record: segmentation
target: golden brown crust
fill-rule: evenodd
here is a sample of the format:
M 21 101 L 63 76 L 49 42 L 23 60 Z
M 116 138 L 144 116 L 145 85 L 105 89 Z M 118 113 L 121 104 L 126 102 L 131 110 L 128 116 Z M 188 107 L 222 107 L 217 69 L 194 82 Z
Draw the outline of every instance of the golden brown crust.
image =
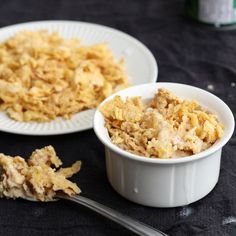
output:
M 149 105 L 142 104 L 141 98 L 137 97 L 133 98 L 128 98 L 124 101 L 118 96 L 104 104 L 100 110 L 104 116 L 105 120 L 105 125 L 109 132 L 112 142 L 116 144 L 123 149 L 132 153 L 147 157 L 168 158 L 186 156 L 198 153 L 206 149 L 222 136 L 223 132 L 223 125 L 219 123 L 216 116 L 206 111 L 195 101 L 184 100 L 179 98 L 168 90 L 161 88 L 155 95 Z
M 49 33 L 46 31 L 23 31 L 16 34 L 4 42 L 0 44 L 0 110 L 6 111 L 9 117 L 18 121 L 32 121 L 43 122 L 52 120 L 59 116 L 68 119 L 74 114 L 83 110 L 96 107 L 104 98 L 119 90 L 128 86 L 128 77 L 124 68 L 124 60 L 116 61 L 111 51 L 106 44 L 103 43 L 90 46 L 82 46 L 78 39 L 65 40 L 56 33 Z

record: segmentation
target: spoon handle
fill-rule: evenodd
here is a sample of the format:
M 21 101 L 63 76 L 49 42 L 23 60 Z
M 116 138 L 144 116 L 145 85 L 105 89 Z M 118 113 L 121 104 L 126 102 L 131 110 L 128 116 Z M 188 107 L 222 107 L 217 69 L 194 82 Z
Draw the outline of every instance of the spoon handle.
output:
M 99 203 L 84 197 L 78 195 L 69 197 L 63 194 L 57 194 L 57 198 L 64 199 L 74 202 L 89 208 L 90 209 L 102 215 L 119 224 L 133 232 L 139 235 L 144 236 L 167 236 L 166 234 L 145 224 L 131 218 L 112 209 Z

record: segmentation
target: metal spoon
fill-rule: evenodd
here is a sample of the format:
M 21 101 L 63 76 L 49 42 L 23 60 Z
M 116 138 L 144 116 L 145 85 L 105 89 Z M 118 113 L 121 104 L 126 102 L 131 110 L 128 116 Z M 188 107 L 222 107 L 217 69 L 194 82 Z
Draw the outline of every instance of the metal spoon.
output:
M 113 221 L 117 223 L 140 236 L 168 236 L 168 235 L 152 227 L 133 219 L 108 207 L 101 204 L 85 197 L 79 195 L 69 196 L 63 193 L 57 193 L 55 199 L 55 200 L 60 199 L 68 200 L 84 206 L 96 212 Z M 35 199 L 27 197 L 22 197 L 23 199 L 32 201 L 36 201 Z
M 142 236 L 166 236 L 168 235 L 154 228 L 131 218 L 112 209 L 99 203 L 85 197 L 79 195 L 75 195 L 70 197 L 62 193 L 57 193 L 56 198 L 68 200 L 84 206 L 104 216 L 117 223 L 135 233 Z

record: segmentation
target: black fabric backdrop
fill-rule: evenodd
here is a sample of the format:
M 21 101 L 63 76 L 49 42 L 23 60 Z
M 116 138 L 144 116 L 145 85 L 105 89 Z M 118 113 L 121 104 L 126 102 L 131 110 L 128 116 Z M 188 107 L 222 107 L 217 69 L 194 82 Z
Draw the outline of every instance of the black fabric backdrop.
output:
M 21 22 L 37 20 L 60 19 L 85 21 L 98 23 L 117 28 L 132 35 L 148 46 L 155 56 L 159 66 L 158 81 L 174 81 L 194 85 L 206 89 L 209 84 L 214 86 L 214 93 L 224 100 L 235 113 L 236 109 L 236 87 L 231 86 L 236 80 L 236 30 L 230 31 L 217 31 L 194 24 L 184 19 L 183 15 L 184 0 L 149 0 L 145 1 L 125 0 L 114 1 L 104 0 L 71 1 L 61 0 L 27 0 L 23 1 L 11 0 L 0 0 L 0 27 Z M 160 229 L 171 235 L 236 235 L 236 141 L 235 134 L 223 151 L 222 165 L 219 183 L 207 197 L 189 206 L 170 209 L 147 208 L 130 202 L 119 196 L 111 187 L 106 178 L 103 146 L 97 139 L 93 131 L 88 131 L 60 136 L 38 137 L 22 136 L 0 132 L 0 151 L 12 155 L 21 155 L 25 158 L 36 148 L 51 144 L 55 147 L 58 154 L 62 159 L 65 165 L 69 165 L 78 159 L 82 160 L 83 166 L 79 175 L 73 179 L 79 183 L 83 191 L 83 195 L 102 203 L 130 216 Z M 46 235 L 131 235 L 129 232 L 87 209 L 62 201 L 51 203 L 35 203 L 22 200 L 12 200 L 0 199 L 0 235 L 22 235 L 27 236 Z

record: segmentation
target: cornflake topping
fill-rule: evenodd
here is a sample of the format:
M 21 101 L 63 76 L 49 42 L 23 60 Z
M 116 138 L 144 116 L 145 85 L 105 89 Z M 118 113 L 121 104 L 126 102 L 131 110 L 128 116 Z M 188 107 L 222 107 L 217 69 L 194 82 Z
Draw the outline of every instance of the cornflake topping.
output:
M 52 120 L 59 116 L 68 119 L 77 112 L 95 107 L 108 96 L 117 91 L 128 86 L 128 78 L 124 68 L 124 60 L 116 61 L 110 49 L 103 43 L 90 46 L 83 46 L 78 39 L 64 39 L 57 33 L 50 33 L 44 30 L 32 32 L 30 31 L 23 31 L 16 34 L 4 42 L 0 44 L 0 110 L 5 111 L 10 118 L 19 121 L 29 121 L 44 122 Z
M 223 134 L 223 125 L 219 123 L 216 116 L 203 109 L 196 101 L 184 100 L 178 97 L 166 89 L 160 88 L 153 98 L 148 104 L 144 104 L 140 97 L 136 97 L 128 98 L 124 101 L 118 96 L 104 104 L 100 109 L 105 119 L 105 126 L 108 130 L 112 142 L 121 148 L 131 153 L 146 157 L 161 158 L 171 158 L 187 156 L 195 154 L 207 149 L 217 141 Z

